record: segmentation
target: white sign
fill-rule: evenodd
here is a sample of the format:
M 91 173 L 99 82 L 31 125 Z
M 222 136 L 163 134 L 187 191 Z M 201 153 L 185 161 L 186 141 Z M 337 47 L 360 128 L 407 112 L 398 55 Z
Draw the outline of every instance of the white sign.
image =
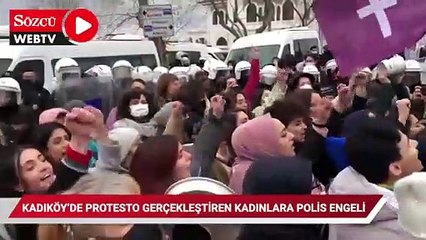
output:
M 143 24 L 144 36 L 148 38 L 159 37 L 170 37 L 174 36 L 174 31 L 173 12 L 172 5 L 150 5 L 142 6 L 141 11 L 142 20 Z

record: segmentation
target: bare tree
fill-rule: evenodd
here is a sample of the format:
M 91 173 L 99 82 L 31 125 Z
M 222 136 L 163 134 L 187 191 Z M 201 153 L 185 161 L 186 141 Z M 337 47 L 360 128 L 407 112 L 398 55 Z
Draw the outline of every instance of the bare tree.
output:
M 293 3 L 293 7 L 299 19 L 302 26 L 307 26 L 311 24 L 315 19 L 313 11 L 314 0 L 291 0 Z M 302 3 L 302 5 L 300 8 L 298 7 L 299 3 Z

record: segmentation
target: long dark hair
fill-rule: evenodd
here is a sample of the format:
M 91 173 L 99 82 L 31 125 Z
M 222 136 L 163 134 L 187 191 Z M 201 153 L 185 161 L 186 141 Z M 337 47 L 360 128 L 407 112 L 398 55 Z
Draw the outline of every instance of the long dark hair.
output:
M 44 154 L 46 158 L 52 165 L 55 171 L 55 173 L 58 167 L 58 163 L 52 159 L 50 157 L 48 153 L 48 142 L 54 131 L 58 129 L 63 129 L 67 134 L 70 139 L 71 137 L 71 132 L 63 125 L 59 123 L 55 122 L 49 122 L 51 123 L 42 124 L 38 126 L 35 132 L 34 141 L 35 146 Z
M 117 120 L 126 119 L 130 119 L 139 122 L 146 122 L 150 120 L 155 113 L 156 111 L 155 105 L 153 103 L 153 98 L 152 94 L 151 94 L 146 91 L 139 89 L 133 89 L 128 91 L 127 91 L 122 97 L 117 107 Z M 133 99 L 140 99 L 141 95 L 144 95 L 146 99 L 149 106 L 149 114 L 143 118 L 137 119 L 132 116 L 130 112 L 130 101 Z
M 5 197 L 14 197 L 17 192 L 17 188 L 20 183 L 18 165 L 19 167 L 19 148 L 15 145 L 11 145 L 7 146 L 0 146 L 0 156 L 2 156 L 2 160 L 0 162 L 0 196 Z

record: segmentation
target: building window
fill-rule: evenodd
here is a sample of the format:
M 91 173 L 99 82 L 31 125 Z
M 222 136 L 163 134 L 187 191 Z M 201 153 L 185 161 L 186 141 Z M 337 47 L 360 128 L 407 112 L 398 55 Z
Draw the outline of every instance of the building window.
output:
M 279 21 L 281 20 L 281 7 L 279 6 L 277 6 L 277 9 L 276 14 L 277 12 L 276 16 L 276 20 Z
M 225 24 L 225 16 L 223 11 L 219 11 L 218 17 L 219 19 L 219 23 L 221 24 Z
M 255 4 L 251 3 L 247 6 L 247 22 L 256 22 L 257 20 L 257 8 Z
M 213 25 L 217 25 L 218 23 L 218 12 L 216 11 L 214 11 L 213 14 L 212 18 L 213 16 Z
M 221 37 L 217 40 L 216 45 L 219 46 L 227 46 L 228 44 L 226 39 L 222 37 Z
M 294 6 L 291 0 L 285 0 L 287 1 L 283 4 L 282 15 L 283 15 L 282 20 L 293 20 L 294 18 Z

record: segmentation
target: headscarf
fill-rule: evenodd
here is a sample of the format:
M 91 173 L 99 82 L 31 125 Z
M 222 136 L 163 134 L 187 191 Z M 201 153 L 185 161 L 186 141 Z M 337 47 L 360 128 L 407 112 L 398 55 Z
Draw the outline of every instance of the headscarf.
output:
M 232 136 L 232 145 L 237 156 L 236 161 L 232 169 L 232 173 L 230 181 L 230 187 L 238 194 L 242 194 L 242 185 L 245 174 L 247 170 L 255 159 L 266 157 L 280 156 L 280 146 L 279 141 L 280 137 L 280 133 L 274 126 L 277 120 L 273 119 L 269 114 L 254 119 L 242 125 L 235 130 Z

